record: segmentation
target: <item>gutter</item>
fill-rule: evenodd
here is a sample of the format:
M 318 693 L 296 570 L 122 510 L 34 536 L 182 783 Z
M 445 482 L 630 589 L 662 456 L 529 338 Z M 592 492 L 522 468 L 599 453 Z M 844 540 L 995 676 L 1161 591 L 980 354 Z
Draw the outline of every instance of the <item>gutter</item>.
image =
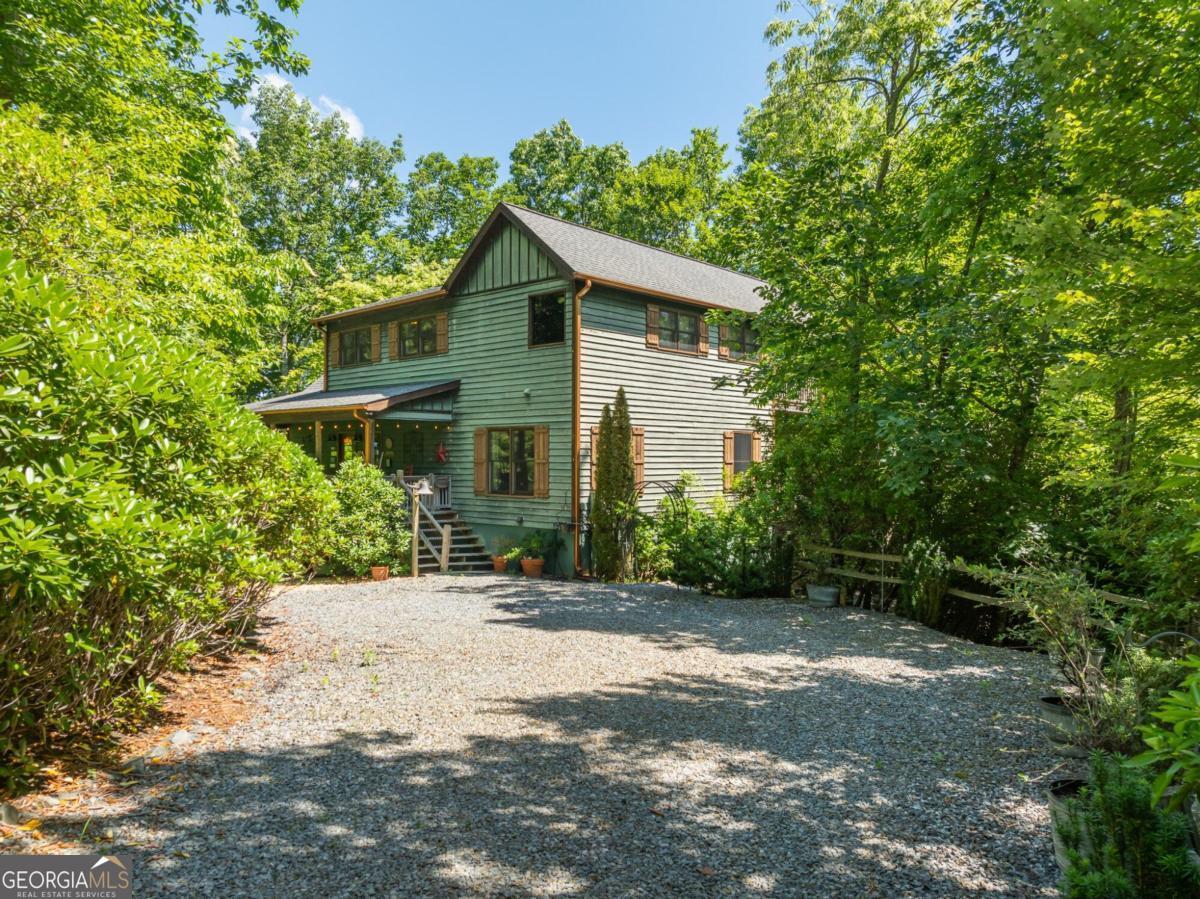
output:
M 573 560 L 574 573 L 577 577 L 581 571 L 581 547 L 580 543 L 581 483 L 580 471 L 581 439 L 581 310 L 582 300 L 592 288 L 592 280 L 585 277 L 583 286 L 575 291 L 573 305 L 572 387 L 572 504 Z

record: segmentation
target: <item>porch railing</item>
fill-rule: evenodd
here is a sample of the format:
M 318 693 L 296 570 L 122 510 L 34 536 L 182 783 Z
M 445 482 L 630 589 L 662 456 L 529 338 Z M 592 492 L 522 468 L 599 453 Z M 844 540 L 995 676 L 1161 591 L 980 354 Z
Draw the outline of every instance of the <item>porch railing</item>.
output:
M 448 571 L 451 545 L 452 527 L 448 522 L 444 524 L 438 520 L 417 491 L 421 482 L 428 479 L 419 478 L 399 477 L 396 482 L 405 490 L 409 498 L 412 524 L 411 552 L 411 576 L 419 577 L 419 567 L 420 545 L 425 545 L 436 560 L 441 572 Z M 440 538 L 440 547 L 433 542 L 421 525 L 422 516 L 427 520 L 430 529 Z M 434 486 L 434 492 L 429 498 L 436 501 L 439 492 Z
M 410 491 L 423 480 L 433 489 L 433 494 L 429 498 L 429 505 L 435 512 L 452 509 L 451 478 L 447 475 L 398 475 L 394 476 L 398 484 Z

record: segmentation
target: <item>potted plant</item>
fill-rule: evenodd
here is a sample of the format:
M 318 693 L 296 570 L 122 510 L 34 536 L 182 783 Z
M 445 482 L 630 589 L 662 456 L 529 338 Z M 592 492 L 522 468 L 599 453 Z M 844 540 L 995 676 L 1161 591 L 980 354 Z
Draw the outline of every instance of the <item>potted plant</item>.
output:
M 544 542 L 539 532 L 533 532 L 522 542 L 521 547 L 520 565 L 524 575 L 533 578 L 541 578 L 544 565 Z
M 370 570 L 371 576 L 374 581 L 386 581 L 389 577 L 389 566 L 385 564 L 383 565 L 371 565 Z
M 496 542 L 496 552 L 491 556 L 495 573 L 504 573 L 508 570 L 508 566 L 512 556 L 513 545 L 513 541 L 506 537 L 499 537 Z

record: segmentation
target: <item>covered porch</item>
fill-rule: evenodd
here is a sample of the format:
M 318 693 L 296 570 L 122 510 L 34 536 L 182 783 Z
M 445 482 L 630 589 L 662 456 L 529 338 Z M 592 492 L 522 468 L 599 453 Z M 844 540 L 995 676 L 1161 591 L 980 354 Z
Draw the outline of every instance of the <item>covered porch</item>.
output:
M 452 508 L 453 501 L 447 449 L 453 426 L 453 403 L 459 384 L 457 380 L 362 390 L 323 391 L 319 381 L 299 393 L 253 403 L 248 408 L 262 416 L 267 425 L 280 431 L 320 463 L 327 474 L 332 475 L 346 459 L 356 456 L 377 467 L 399 483 L 427 479 L 435 491 L 428 501 L 435 510 Z

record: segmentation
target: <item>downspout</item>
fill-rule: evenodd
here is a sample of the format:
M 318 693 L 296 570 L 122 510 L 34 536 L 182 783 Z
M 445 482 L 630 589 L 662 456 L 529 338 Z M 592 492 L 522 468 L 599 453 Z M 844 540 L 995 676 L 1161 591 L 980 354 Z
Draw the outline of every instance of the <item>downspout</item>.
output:
M 575 576 L 581 572 L 581 544 L 580 540 L 581 520 L 581 484 L 580 471 L 581 439 L 581 335 L 582 331 L 581 304 L 583 299 L 592 288 L 592 280 L 585 279 L 582 287 L 575 292 L 573 305 L 572 414 L 573 427 L 572 434 L 572 515 L 573 545 L 573 563 Z
M 367 418 L 361 415 L 356 408 L 351 411 L 352 416 L 362 424 L 364 429 L 364 460 L 367 465 L 373 464 L 373 449 L 374 435 L 373 420 Z

